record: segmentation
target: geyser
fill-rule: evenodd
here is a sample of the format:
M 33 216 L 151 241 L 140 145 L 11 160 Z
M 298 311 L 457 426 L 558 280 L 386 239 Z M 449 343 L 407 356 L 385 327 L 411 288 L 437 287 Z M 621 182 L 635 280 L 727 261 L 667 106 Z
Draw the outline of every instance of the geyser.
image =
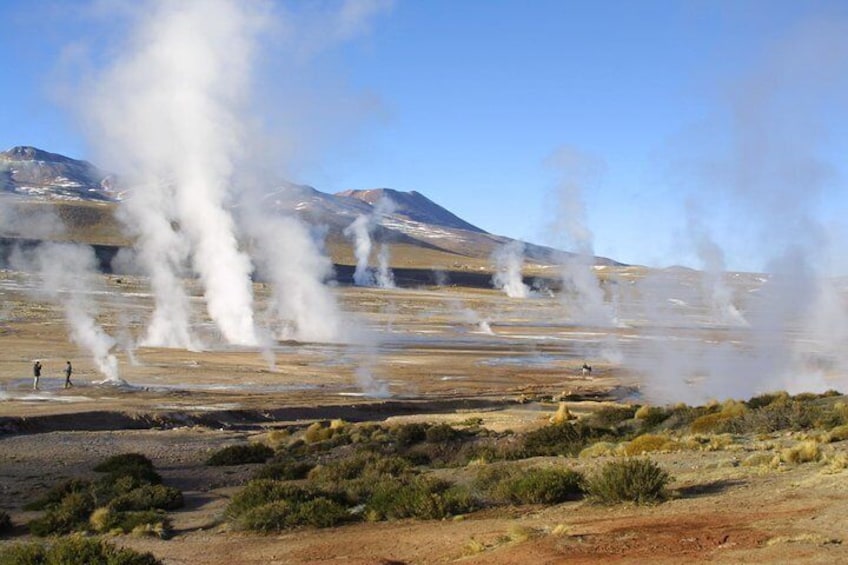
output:
M 250 112 L 256 107 L 252 85 L 254 68 L 264 31 L 272 27 L 270 4 L 224 0 L 188 0 L 180 2 L 157 0 L 140 9 L 124 46 L 102 73 L 85 105 L 96 143 L 110 167 L 121 172 L 128 190 L 119 215 L 136 244 L 136 259 L 150 279 L 156 305 L 143 344 L 184 348 L 202 347 L 192 330 L 192 312 L 182 278 L 196 274 L 202 284 L 207 312 L 225 343 L 243 346 L 260 346 L 260 335 L 269 335 L 255 320 L 252 278 L 256 267 L 273 286 L 271 334 L 280 337 L 322 341 L 339 341 L 343 324 L 333 296 L 324 284 L 332 268 L 306 227 L 293 217 L 280 217 L 262 205 L 259 186 L 271 181 L 250 176 L 264 164 L 253 162 L 265 154 L 251 144 L 264 137 L 250 125 L 258 122 Z

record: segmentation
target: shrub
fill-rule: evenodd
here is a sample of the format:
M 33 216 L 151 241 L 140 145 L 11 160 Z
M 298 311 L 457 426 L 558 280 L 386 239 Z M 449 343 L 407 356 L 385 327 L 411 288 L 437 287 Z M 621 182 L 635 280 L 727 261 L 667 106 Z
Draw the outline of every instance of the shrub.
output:
M 749 410 L 740 418 L 733 421 L 733 428 L 726 430 L 737 433 L 747 433 L 751 432 L 768 433 L 785 430 L 791 430 L 796 431 L 814 428 L 823 416 L 821 407 L 792 400 L 776 399 L 767 405 L 755 410 Z
M 579 452 L 578 458 L 593 458 L 597 457 L 615 455 L 618 448 L 618 444 L 610 442 L 600 441 L 588 446 Z
M 788 393 L 784 391 L 763 394 L 753 397 L 744 403 L 750 408 L 755 409 L 761 408 L 771 404 L 774 402 L 779 401 L 783 402 L 787 401 L 790 397 Z
M 591 418 L 592 423 L 600 427 L 612 428 L 626 421 L 634 418 L 636 412 L 636 408 L 631 406 L 604 406 L 593 414 Z
M 88 492 L 92 485 L 90 481 L 78 479 L 71 479 L 51 488 L 44 496 L 24 506 L 24 510 L 44 510 L 50 507 L 58 505 L 66 495 L 73 493 L 84 493 Z
M 92 513 L 89 522 L 91 529 L 100 533 L 133 533 L 158 536 L 163 539 L 169 537 L 172 531 L 172 523 L 163 512 L 154 510 L 132 511 L 118 511 L 108 507 L 104 507 L 96 510 Z
M 696 434 L 706 434 L 724 431 L 729 418 L 721 413 L 719 412 L 702 415 L 691 422 L 691 431 Z
M 524 437 L 523 451 L 525 456 L 576 455 L 588 444 L 602 438 L 604 434 L 603 430 L 592 428 L 581 422 L 571 423 L 564 423 L 547 425 L 527 433 Z
M 668 418 L 671 414 L 669 411 L 661 407 L 642 405 L 634 414 L 635 418 L 642 421 L 644 427 L 654 427 L 660 424 Z
M 429 425 L 421 423 L 409 423 L 400 425 L 390 429 L 395 440 L 400 447 L 407 447 L 425 441 Z
M 320 528 L 331 527 L 350 520 L 351 516 L 346 507 L 342 505 L 338 502 L 324 497 L 318 497 L 306 501 L 299 505 L 297 516 L 299 525 L 310 526 Z
M 156 509 L 163 510 L 174 510 L 180 508 L 184 505 L 183 495 L 178 489 L 162 485 L 145 485 L 113 498 L 108 507 L 120 511 L 136 511 Z
M 666 486 L 670 480 L 669 474 L 650 459 L 626 459 L 619 461 L 613 461 L 606 464 L 595 474 L 586 481 L 585 486 L 587 493 L 596 501 L 603 504 L 612 504 L 622 502 L 633 502 L 638 504 L 653 503 L 664 500 L 666 496 Z
M 396 477 L 411 471 L 411 466 L 406 459 L 396 456 L 384 456 L 373 453 L 359 453 L 352 456 L 323 465 L 316 466 L 308 474 L 309 479 L 316 482 L 331 485 L 337 484 L 342 481 L 349 481 L 354 479 L 377 480 L 387 476 Z
M 158 484 L 162 482 L 161 476 L 157 473 L 153 464 L 150 459 L 141 454 L 135 453 L 127 453 L 113 456 L 93 468 L 97 472 L 103 473 L 107 474 L 106 483 L 114 482 L 121 477 L 129 477 L 137 482 L 135 486 L 146 483 L 153 484 Z
M 306 478 L 309 472 L 314 468 L 314 464 L 303 462 L 288 462 L 269 463 L 258 469 L 254 474 L 253 479 L 293 480 L 297 480 Z
M 152 461 L 143 454 L 135 453 L 125 453 L 112 456 L 108 458 L 94 467 L 94 471 L 104 473 L 115 473 L 120 474 L 121 471 L 128 468 L 145 467 L 152 469 L 154 468 Z
M 661 451 L 675 451 L 680 449 L 680 444 L 672 438 L 662 435 L 644 434 L 635 438 L 631 441 L 623 446 L 623 453 L 628 456 L 632 456 Z
M 570 469 L 531 469 L 526 471 L 509 474 L 492 485 L 488 491 L 489 495 L 497 501 L 515 504 L 555 504 L 579 498 L 583 492 L 581 485 L 583 478 L 581 474 Z
M 306 501 L 277 500 L 251 509 L 242 515 L 239 520 L 240 526 L 245 529 L 261 532 L 274 532 L 301 526 L 324 527 L 332 527 L 350 519 L 351 515 L 344 506 L 332 500 L 320 496 Z
M 207 461 L 206 464 L 210 466 L 229 466 L 247 464 L 263 463 L 274 455 L 274 450 L 264 444 L 256 443 L 244 445 L 234 445 L 223 448 L 212 454 Z
M 425 438 L 428 443 L 447 443 L 455 440 L 460 437 L 460 432 L 444 422 L 430 427 L 426 431 Z
M 13 526 L 12 527 L 12 522 L 10 516 L 5 511 L 0 511 L 0 536 L 11 531 Z
M 95 481 L 69 481 L 51 489 L 44 497 L 28 507 L 36 509 L 47 509 L 45 514 L 29 523 L 30 532 L 37 536 L 60 535 L 91 527 L 100 531 L 120 530 L 126 532 L 133 530 L 139 523 L 156 526 L 157 532 L 167 532 L 169 524 L 163 514 L 154 511 L 175 509 L 183 505 L 182 493 L 177 489 L 160 485 L 161 478 L 145 456 L 133 453 L 113 456 L 98 465 L 94 469 L 106 475 Z M 99 510 L 96 517 L 91 514 L 97 506 L 108 507 L 109 512 Z M 142 519 L 140 512 L 148 512 Z
M 292 499 L 299 500 L 306 500 L 309 496 L 307 491 L 301 487 L 274 480 L 264 479 L 251 480 L 241 491 L 234 495 L 225 513 L 231 517 L 235 517 L 257 507 L 269 502 Z
M 393 478 L 382 481 L 374 485 L 373 491 L 366 505 L 366 515 L 372 520 L 401 519 L 406 518 L 429 519 L 442 519 L 451 515 L 462 514 L 476 509 L 477 503 L 466 490 L 456 487 L 445 481 L 422 476 L 418 476 L 407 480 Z
M 317 489 L 304 488 L 272 480 L 253 480 L 235 496 L 226 511 L 226 515 L 237 522 L 240 527 L 248 530 L 265 532 L 278 531 L 300 526 L 329 527 L 350 519 L 350 515 L 343 503 L 344 499 L 337 494 Z
M 304 434 L 304 438 L 307 443 L 315 443 L 327 440 L 333 437 L 336 430 L 328 426 L 326 427 L 320 422 L 315 422 L 309 426 L 308 426 Z
M 13 546 L 0 550 L 0 565 L 29 565 L 42 563 L 60 565 L 82 563 L 94 563 L 108 565 L 161 565 L 163 564 L 150 553 L 141 553 L 128 549 L 118 548 L 113 545 L 101 540 L 79 536 L 72 536 L 58 539 L 48 547 L 38 543 L 32 543 Z
M 42 537 L 52 535 L 58 535 L 67 534 L 81 527 L 84 528 L 94 507 L 93 498 L 87 493 L 74 492 L 66 495 L 58 505 L 48 510 L 43 517 L 31 520 L 28 524 L 31 534 Z

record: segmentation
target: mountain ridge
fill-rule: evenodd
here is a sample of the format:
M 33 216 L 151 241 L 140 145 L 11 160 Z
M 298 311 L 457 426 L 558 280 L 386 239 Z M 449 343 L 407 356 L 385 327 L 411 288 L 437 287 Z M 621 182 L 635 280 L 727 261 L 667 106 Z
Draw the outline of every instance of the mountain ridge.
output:
M 488 260 L 496 249 L 513 239 L 492 234 L 464 220 L 417 191 L 403 191 L 385 188 L 340 191 L 334 194 L 323 192 L 310 186 L 283 182 L 276 188 L 268 191 L 263 197 L 267 207 L 281 214 L 296 214 L 310 224 L 321 228 L 337 248 L 351 247 L 343 231 L 360 215 L 374 216 L 374 230 L 372 236 L 375 242 L 397 244 L 439 251 L 460 257 Z M 117 205 L 124 192 L 118 189 L 115 175 L 105 172 L 89 162 L 75 159 L 29 146 L 18 146 L 0 153 L 0 192 L 26 201 L 32 200 L 44 202 L 59 201 L 71 206 L 74 202 Z M 526 243 L 525 259 L 547 265 L 556 264 L 561 256 L 572 254 L 547 247 Z M 611 259 L 596 256 L 595 265 L 620 265 Z M 79 214 L 65 214 L 73 219 Z

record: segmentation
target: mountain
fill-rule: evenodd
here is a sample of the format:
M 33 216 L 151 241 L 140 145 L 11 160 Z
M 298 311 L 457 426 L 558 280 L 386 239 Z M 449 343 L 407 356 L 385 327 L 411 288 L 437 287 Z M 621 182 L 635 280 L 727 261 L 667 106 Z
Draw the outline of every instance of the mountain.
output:
M 37 199 L 112 201 L 117 196 L 112 191 L 113 177 L 86 161 L 75 160 L 61 155 L 26 146 L 19 146 L 0 153 L 0 191 Z
M 282 214 L 295 214 L 324 232 L 328 250 L 337 264 L 354 265 L 350 241 L 344 231 L 359 215 L 374 217 L 373 241 L 392 245 L 393 266 L 482 272 L 491 270 L 491 255 L 499 247 L 511 241 L 508 237 L 491 234 L 469 223 L 416 191 L 405 192 L 391 189 L 349 190 L 333 194 L 322 192 L 310 186 L 284 183 L 264 195 L 264 208 Z M 127 245 L 113 213 L 122 194 L 117 189 L 114 176 L 85 161 L 77 160 L 31 147 L 15 147 L 0 154 L 0 193 L 11 195 L 18 206 L 53 205 L 65 225 L 68 238 L 103 245 Z M 526 244 L 525 258 L 541 268 L 556 264 L 563 252 L 548 247 Z M 618 263 L 604 258 L 596 258 L 596 265 L 614 265 Z M 5 230 L 0 236 L 20 236 Z
M 400 216 L 410 221 L 481 233 L 487 232 L 467 222 L 435 203 L 416 191 L 404 192 L 386 188 L 366 190 L 349 190 L 337 193 L 336 196 L 356 199 L 375 206 L 380 202 L 388 202 L 388 208 L 393 216 Z

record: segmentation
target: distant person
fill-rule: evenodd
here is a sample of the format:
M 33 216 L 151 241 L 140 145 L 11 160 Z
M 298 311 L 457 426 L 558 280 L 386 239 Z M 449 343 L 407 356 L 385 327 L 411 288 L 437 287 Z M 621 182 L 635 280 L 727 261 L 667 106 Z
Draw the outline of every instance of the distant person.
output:
M 39 390 L 39 381 L 41 374 L 42 366 L 39 360 L 36 360 L 33 366 L 33 375 L 34 379 L 33 386 L 33 390 Z
M 582 367 L 582 372 L 583 376 L 587 376 L 591 374 L 592 372 L 592 367 L 586 363 L 584 363 Z
M 73 371 L 72 366 L 70 361 L 66 361 L 66 366 L 64 370 L 65 376 L 65 381 L 64 388 L 66 389 L 73 386 L 71 380 L 71 376 Z

